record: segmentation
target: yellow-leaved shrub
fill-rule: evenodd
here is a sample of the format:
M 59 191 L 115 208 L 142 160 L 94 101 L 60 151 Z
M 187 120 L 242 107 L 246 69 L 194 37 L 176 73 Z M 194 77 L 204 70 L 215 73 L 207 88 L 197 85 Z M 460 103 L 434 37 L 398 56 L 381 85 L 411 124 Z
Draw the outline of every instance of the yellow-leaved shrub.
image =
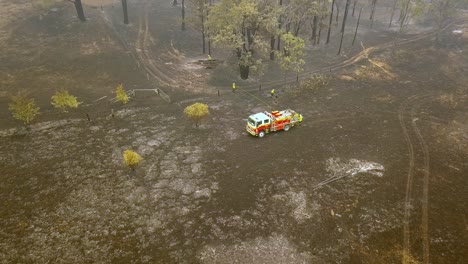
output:
M 123 154 L 123 156 L 125 164 L 133 170 L 138 166 L 142 159 L 142 157 L 137 153 L 133 151 L 129 150 L 125 150 Z

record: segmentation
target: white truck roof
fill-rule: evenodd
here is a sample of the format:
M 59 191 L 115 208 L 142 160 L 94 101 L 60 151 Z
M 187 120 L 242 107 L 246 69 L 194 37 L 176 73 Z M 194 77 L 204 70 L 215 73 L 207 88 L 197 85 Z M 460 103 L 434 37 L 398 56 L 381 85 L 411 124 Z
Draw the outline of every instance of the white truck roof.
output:
M 265 114 L 261 112 L 259 113 L 255 113 L 257 114 L 250 115 L 250 119 L 251 118 L 256 121 L 262 121 L 267 119 L 270 120 L 270 118 Z

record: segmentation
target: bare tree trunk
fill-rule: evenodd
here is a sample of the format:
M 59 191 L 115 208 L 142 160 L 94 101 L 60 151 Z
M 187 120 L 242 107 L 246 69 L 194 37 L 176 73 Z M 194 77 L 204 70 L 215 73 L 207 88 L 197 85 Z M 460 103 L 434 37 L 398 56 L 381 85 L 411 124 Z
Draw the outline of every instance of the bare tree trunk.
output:
M 278 52 L 280 49 L 281 37 L 279 34 L 277 37 L 277 48 Z M 281 17 L 280 15 L 279 19 L 278 28 L 281 29 L 282 24 Z M 279 5 L 282 6 L 283 2 L 283 0 L 279 0 Z
M 201 28 L 202 38 L 202 49 L 204 55 L 206 52 L 206 45 L 205 34 L 204 19 L 204 15 L 203 13 L 201 19 L 202 25 L 201 23 L 202 30 Z
M 273 34 L 270 39 L 270 60 L 274 60 L 275 58 L 274 50 L 275 46 L 275 37 Z
M 391 14 L 389 25 L 388 27 L 390 28 L 392 26 L 392 22 L 394 15 L 396 7 L 398 0 L 395 0 L 394 3 Z
M 359 13 L 358 19 L 355 32 L 353 40 L 352 45 L 354 45 L 357 34 L 360 21 L 362 9 L 362 8 L 361 6 Z
M 127 0 L 122 0 L 122 5 L 124 17 L 124 24 L 129 24 L 128 13 L 127 4 Z
M 182 8 L 182 24 L 181 29 L 184 30 L 185 30 L 185 0 L 182 0 L 182 4 L 181 2 Z
M 352 17 L 354 17 L 355 13 L 355 9 L 357 2 L 357 0 L 354 0 L 353 6 Z
M 318 15 L 315 15 L 313 19 L 312 34 L 312 38 L 314 46 L 316 41 L 317 35 L 318 19 Z
M 403 12 L 400 11 L 400 19 L 399 17 L 400 25 L 400 32 L 403 31 L 404 25 L 407 17 L 407 13 L 409 8 L 410 0 L 405 0 L 407 1 L 406 4 L 405 8 Z
M 350 0 L 347 0 L 346 2 L 344 15 L 343 18 L 342 27 L 341 31 L 342 35 L 341 37 L 340 44 L 338 52 L 338 55 L 340 55 L 342 46 L 342 44 L 344 36 L 346 23 L 348 11 L 349 4 Z
M 81 22 L 85 22 L 86 20 L 85 14 L 84 13 L 82 5 L 81 0 L 68 0 L 71 1 L 74 5 L 76 9 L 78 18 Z
M 373 0 L 372 2 L 372 6 L 370 16 L 370 18 L 369 18 L 371 21 L 370 27 L 372 28 L 373 27 L 374 17 L 376 5 L 377 0 Z
M 326 44 L 329 44 L 331 29 L 332 22 L 333 18 L 333 15 L 335 0 L 332 0 L 332 7 L 330 17 L 328 30 Z
M 342 27 L 341 32 L 344 33 L 347 17 L 349 5 L 349 1 L 351 0 L 347 0 L 346 2 L 344 16 L 343 15 Z
M 320 44 L 321 35 L 322 27 L 323 29 L 323 24 L 324 16 L 321 16 L 319 24 L 319 29 L 317 38 L 316 43 L 316 45 Z
M 211 42 L 209 36 L 208 37 L 208 53 L 211 57 Z M 208 20 L 209 12 L 209 8 L 207 8 L 206 11 L 206 20 Z M 213 5 L 212 4 L 212 0 L 209 0 L 208 3 L 209 6 Z M 205 4 L 206 4 L 206 0 L 205 0 Z M 208 30 L 209 32 L 209 29 Z
M 336 26 L 338 26 L 339 18 L 340 8 L 338 3 L 336 2 L 335 1 L 336 9 L 336 16 L 335 23 L 336 21 Z

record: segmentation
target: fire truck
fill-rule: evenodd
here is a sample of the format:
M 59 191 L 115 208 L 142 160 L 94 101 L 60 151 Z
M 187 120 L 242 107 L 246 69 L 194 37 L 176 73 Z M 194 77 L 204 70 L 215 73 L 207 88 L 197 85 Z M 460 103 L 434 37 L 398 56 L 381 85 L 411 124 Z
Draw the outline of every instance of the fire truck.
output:
M 290 130 L 290 128 L 302 122 L 302 115 L 297 113 L 291 109 L 287 109 L 287 110 L 268 112 L 267 111 L 254 114 L 249 116 L 247 120 L 246 131 L 250 134 L 254 136 L 263 137 L 268 133 L 281 130 L 288 131 Z

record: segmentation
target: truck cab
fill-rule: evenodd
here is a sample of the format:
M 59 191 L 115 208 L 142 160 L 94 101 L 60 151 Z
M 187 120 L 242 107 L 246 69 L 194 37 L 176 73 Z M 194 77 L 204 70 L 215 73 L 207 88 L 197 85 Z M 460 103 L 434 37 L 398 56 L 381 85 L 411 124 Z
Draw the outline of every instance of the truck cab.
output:
M 261 138 L 267 133 L 280 130 L 289 131 L 290 128 L 299 123 L 302 122 L 302 115 L 301 115 L 290 109 L 285 110 L 269 112 L 262 112 L 254 114 L 249 116 L 247 120 L 246 131 L 253 136 L 257 136 Z
M 272 120 L 266 114 L 261 112 L 250 116 L 248 117 L 246 129 L 251 135 L 262 137 L 266 134 L 264 133 L 269 133 L 270 128 L 271 126 L 271 122 Z

